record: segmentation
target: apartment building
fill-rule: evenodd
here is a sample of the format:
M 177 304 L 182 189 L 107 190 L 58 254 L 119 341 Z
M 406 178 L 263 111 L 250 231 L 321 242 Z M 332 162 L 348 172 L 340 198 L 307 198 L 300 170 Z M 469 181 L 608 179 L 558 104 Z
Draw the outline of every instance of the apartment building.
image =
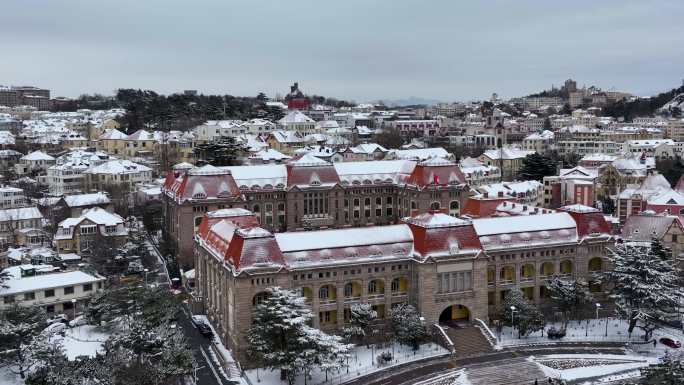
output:
M 62 272 L 50 265 L 20 265 L 4 269 L 11 277 L 3 284 L 7 287 L 0 287 L 0 296 L 2 300 L 0 304 L 0 309 L 19 304 L 23 306 L 43 307 L 49 315 L 63 314 L 71 318 L 82 311 L 81 307 L 96 293 L 103 289 L 105 278 L 98 275 L 91 274 L 81 271 L 72 271 Z

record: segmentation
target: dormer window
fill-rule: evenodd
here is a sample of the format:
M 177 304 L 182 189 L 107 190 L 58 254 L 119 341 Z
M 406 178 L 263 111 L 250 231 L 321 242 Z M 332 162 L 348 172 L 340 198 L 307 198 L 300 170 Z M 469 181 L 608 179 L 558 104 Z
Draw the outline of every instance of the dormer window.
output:
M 207 198 L 206 194 L 202 193 L 197 193 L 192 196 L 194 200 L 195 199 L 205 199 Z

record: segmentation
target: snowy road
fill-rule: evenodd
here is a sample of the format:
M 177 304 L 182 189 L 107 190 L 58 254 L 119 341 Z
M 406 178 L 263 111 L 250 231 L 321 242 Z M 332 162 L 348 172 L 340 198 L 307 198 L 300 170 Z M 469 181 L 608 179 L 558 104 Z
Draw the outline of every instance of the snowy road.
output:
M 220 370 L 210 356 L 211 343 L 209 338 L 201 335 L 191 322 L 189 314 L 186 309 L 179 315 L 178 324 L 183 330 L 191 347 L 195 352 L 195 357 L 198 362 L 199 369 L 197 372 L 197 385 L 228 385 L 233 383 L 226 380 L 222 375 Z

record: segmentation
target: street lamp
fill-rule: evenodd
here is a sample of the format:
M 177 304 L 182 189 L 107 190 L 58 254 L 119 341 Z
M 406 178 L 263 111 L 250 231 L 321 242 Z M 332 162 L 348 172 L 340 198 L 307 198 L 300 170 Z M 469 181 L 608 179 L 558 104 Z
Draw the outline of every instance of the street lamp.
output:
M 599 317 L 599 309 L 601 308 L 601 304 L 599 303 L 597 303 L 595 304 L 596 308 L 596 318 L 598 321 Z
M 71 300 L 73 312 L 73 319 L 77 318 L 76 317 L 76 306 L 77 300 L 75 299 L 73 299 Z
M 147 286 L 147 277 L 149 270 L 150 269 L 145 268 L 144 271 L 144 281 L 146 288 Z
M 510 306 L 511 312 L 511 324 L 513 330 L 514 328 L 515 328 L 514 323 L 514 316 L 516 311 L 517 311 L 515 306 Z M 513 336 L 513 331 L 512 329 L 512 334 Z

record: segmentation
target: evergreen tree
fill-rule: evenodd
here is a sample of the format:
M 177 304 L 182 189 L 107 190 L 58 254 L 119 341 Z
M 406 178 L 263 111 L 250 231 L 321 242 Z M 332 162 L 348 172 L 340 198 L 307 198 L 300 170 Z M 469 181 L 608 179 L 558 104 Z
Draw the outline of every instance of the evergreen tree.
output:
M 544 329 L 545 323 L 543 316 L 539 310 L 524 297 L 522 292 L 519 289 L 515 288 L 508 291 L 498 311 L 498 317 L 502 320 L 504 325 L 517 328 L 519 336 L 526 336 L 533 332 Z M 514 307 L 514 311 L 511 307 Z
M 366 330 L 371 323 L 377 319 L 377 312 L 373 310 L 371 304 L 353 304 L 350 309 L 350 320 L 351 326 L 344 329 L 343 334 L 347 340 L 351 340 L 354 338 L 358 338 L 363 339 L 366 335 Z
M 593 301 L 593 297 L 589 291 L 587 282 L 582 280 L 565 280 L 559 277 L 554 277 L 545 284 L 550 293 L 551 299 L 562 312 L 565 316 L 565 324 L 567 327 L 568 315 L 572 311 L 576 314 L 585 306 Z
M 541 181 L 544 176 L 551 176 L 556 174 L 556 164 L 549 158 L 538 153 L 534 153 L 525 157 L 519 175 L 521 179 L 528 180 L 534 180 Z
M 287 379 L 291 385 L 298 374 L 304 372 L 308 374 L 314 364 L 321 366 L 328 365 L 332 361 L 336 361 L 342 355 L 347 354 L 350 346 L 340 342 L 342 338 L 335 336 L 329 336 L 321 331 L 307 325 L 313 316 L 310 309 L 305 302 L 305 298 L 300 296 L 296 292 L 276 287 L 267 289 L 268 294 L 266 298 L 256 306 L 253 318 L 253 325 L 247 332 L 248 354 L 259 363 L 269 368 L 281 370 L 281 379 Z M 344 367 L 339 363 L 338 368 Z
M 614 202 L 610 196 L 608 195 L 607 195 L 603 197 L 602 204 L 602 210 L 604 214 L 608 214 L 609 215 L 613 214 L 615 211 L 615 206 Z
M 390 317 L 396 340 L 402 344 L 412 346 L 414 350 L 418 350 L 421 342 L 427 337 L 427 331 L 418 311 L 413 306 L 406 304 L 399 304 L 391 310 Z
M 23 378 L 40 362 L 41 354 L 48 348 L 47 341 L 47 336 L 41 333 L 47 325 L 45 312 L 40 307 L 26 307 L 15 304 L 0 313 L 0 359 L 0 363 L 10 369 L 13 373 L 18 374 Z
M 682 360 L 675 358 L 666 356 L 661 363 L 649 366 L 641 369 L 642 378 L 640 383 L 647 385 L 679 385 L 684 384 L 684 363 Z
M 619 245 L 610 258 L 613 266 L 611 270 L 601 273 L 602 281 L 612 284 L 611 298 L 614 298 L 618 312 L 629 320 L 628 333 L 632 333 L 635 327 L 639 327 L 645 331 L 645 341 L 649 338 L 651 332 L 657 328 L 657 321 L 668 319 L 676 313 L 676 308 L 682 293 L 674 265 L 670 258 L 664 258 L 662 247 L 656 239 L 650 247 Z

